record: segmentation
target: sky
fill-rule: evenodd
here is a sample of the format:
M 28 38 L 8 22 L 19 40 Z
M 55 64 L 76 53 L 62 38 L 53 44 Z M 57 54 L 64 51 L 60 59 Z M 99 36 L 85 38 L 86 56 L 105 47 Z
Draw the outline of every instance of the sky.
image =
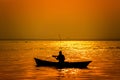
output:
M 59 39 L 58 35 L 61 35 L 62 40 L 63 39 L 120 39 L 120 0 L 0 0 L 0 39 Z

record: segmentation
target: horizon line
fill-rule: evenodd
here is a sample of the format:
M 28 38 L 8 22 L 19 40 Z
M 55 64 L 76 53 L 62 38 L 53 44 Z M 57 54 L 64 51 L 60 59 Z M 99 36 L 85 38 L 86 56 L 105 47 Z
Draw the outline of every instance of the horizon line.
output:
M 37 41 L 120 41 L 120 39 L 61 39 L 63 40 L 58 39 L 0 39 L 0 41 L 4 41 L 5 40 L 5 41 L 10 40 L 14 40 L 12 41 L 16 40 L 20 41 L 18 40 L 22 41 L 25 40 L 34 41 L 32 40 Z

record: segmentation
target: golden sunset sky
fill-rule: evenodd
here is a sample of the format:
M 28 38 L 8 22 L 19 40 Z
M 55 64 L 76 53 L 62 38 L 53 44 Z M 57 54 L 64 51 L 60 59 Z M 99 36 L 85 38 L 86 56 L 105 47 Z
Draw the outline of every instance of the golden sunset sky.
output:
M 0 39 L 58 39 L 58 38 L 59 33 L 62 37 L 62 39 L 120 39 L 120 0 L 0 0 Z

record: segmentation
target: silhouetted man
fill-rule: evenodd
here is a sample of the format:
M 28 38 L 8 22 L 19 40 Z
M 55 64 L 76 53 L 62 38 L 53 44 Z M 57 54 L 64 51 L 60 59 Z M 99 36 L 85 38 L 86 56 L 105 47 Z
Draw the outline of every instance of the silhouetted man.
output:
M 60 62 L 58 63 L 63 63 L 65 59 L 65 57 L 62 53 L 62 51 L 59 51 L 59 54 L 56 59 Z

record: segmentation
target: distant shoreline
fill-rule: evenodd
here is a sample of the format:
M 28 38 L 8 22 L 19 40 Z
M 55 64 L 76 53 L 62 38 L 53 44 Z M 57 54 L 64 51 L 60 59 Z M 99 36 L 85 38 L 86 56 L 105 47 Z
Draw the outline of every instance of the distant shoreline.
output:
M 120 39 L 61 39 L 63 40 L 55 39 L 0 39 L 0 41 L 120 41 Z

